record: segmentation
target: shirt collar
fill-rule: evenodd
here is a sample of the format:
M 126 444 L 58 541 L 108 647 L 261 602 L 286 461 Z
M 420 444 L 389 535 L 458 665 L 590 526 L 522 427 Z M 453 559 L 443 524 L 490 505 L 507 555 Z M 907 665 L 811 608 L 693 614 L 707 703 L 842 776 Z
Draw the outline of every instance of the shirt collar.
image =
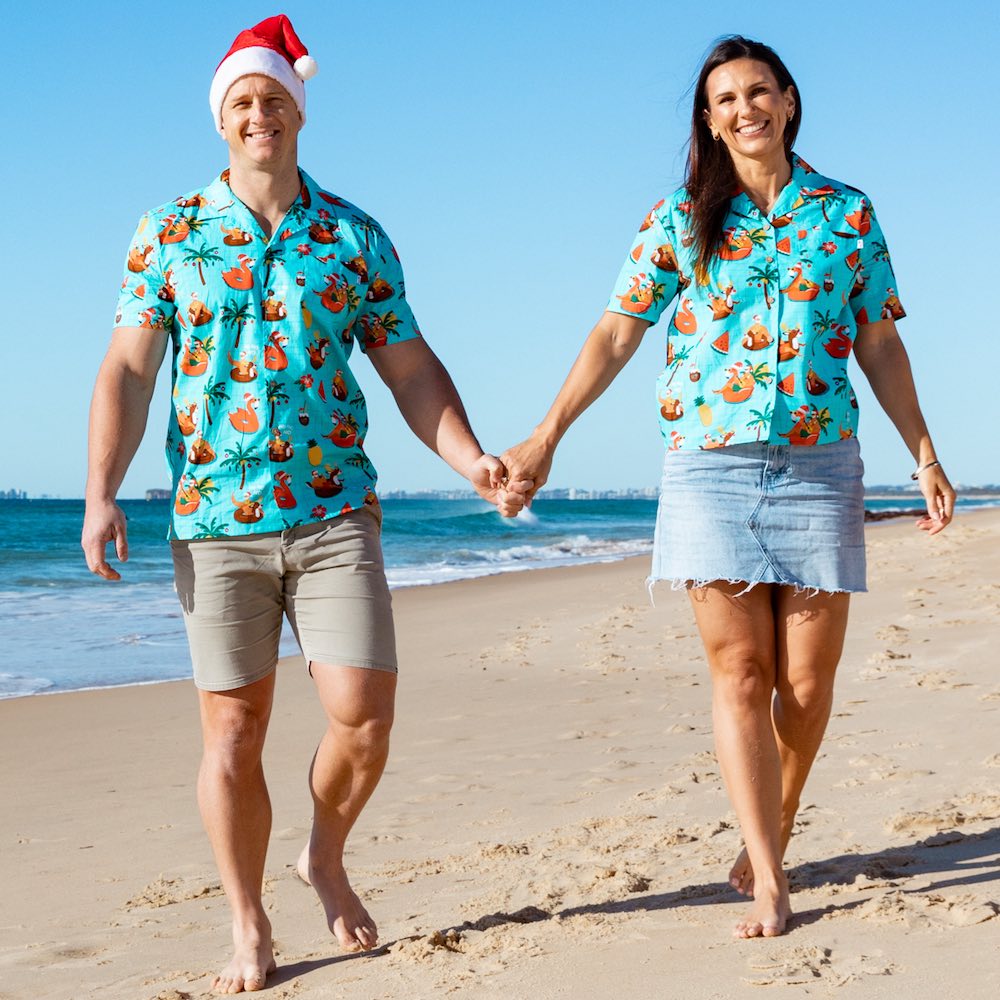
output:
M 270 242 L 276 242 L 293 238 L 308 229 L 310 221 L 310 211 L 314 213 L 320 188 L 308 174 L 300 168 L 299 173 L 301 184 L 299 193 L 287 212 L 279 230 L 275 233 Z M 260 227 L 253 215 L 244 203 L 233 193 L 229 183 L 229 172 L 228 167 L 205 188 L 203 193 L 206 201 L 218 211 L 226 211 L 234 213 L 242 219 L 244 225 L 259 233 Z
M 791 174 L 788 182 L 779 194 L 769 215 L 770 220 L 782 216 L 790 211 L 798 200 L 802 189 L 815 187 L 819 176 L 797 153 L 793 152 L 790 158 Z M 731 202 L 731 209 L 738 214 L 758 218 L 763 215 L 737 182 Z

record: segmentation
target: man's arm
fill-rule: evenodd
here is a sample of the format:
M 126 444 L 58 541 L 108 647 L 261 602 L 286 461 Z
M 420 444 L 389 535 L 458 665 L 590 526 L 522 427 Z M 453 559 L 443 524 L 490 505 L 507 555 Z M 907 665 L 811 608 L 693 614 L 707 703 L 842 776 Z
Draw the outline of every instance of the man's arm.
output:
M 480 495 L 496 505 L 502 516 L 514 517 L 523 506 L 523 493 L 530 488 L 530 483 L 503 483 L 505 471 L 499 459 L 484 453 L 472 430 L 457 390 L 443 365 L 423 339 L 417 338 L 371 350 L 367 353 L 376 371 L 391 391 L 402 415 L 417 437 L 456 471 L 468 479 Z
M 165 353 L 168 337 L 165 331 L 123 327 L 114 329 L 111 343 L 97 376 L 90 412 L 86 509 L 81 542 L 89 569 L 106 580 L 119 580 L 121 575 L 106 562 L 106 545 L 113 540 L 119 561 L 126 562 L 128 551 L 125 514 L 116 503 L 117 492 L 144 434 L 149 406 L 159 368 Z

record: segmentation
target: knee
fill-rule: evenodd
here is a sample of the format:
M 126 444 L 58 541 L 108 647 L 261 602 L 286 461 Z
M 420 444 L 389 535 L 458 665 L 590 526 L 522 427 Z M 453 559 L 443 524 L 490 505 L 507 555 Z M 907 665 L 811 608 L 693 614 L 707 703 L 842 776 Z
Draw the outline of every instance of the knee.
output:
M 342 749 L 357 763 L 372 763 L 382 758 L 387 751 L 392 723 L 392 715 L 390 711 L 359 720 L 353 720 L 348 724 L 335 724 L 336 735 Z
M 766 661 L 752 650 L 727 650 L 713 657 L 712 666 L 713 689 L 717 695 L 730 704 L 758 706 L 769 703 L 773 695 L 775 680 L 775 668 L 773 662 Z
M 236 710 L 219 713 L 205 726 L 204 739 L 204 758 L 207 765 L 215 768 L 229 776 L 236 777 L 255 771 L 259 767 L 267 728 L 267 720 L 250 711 Z
M 781 710 L 786 717 L 794 717 L 807 723 L 815 719 L 825 718 L 829 712 L 833 698 L 833 688 L 832 679 L 828 682 L 818 677 L 808 677 L 792 681 L 786 681 L 778 685 L 777 692 Z

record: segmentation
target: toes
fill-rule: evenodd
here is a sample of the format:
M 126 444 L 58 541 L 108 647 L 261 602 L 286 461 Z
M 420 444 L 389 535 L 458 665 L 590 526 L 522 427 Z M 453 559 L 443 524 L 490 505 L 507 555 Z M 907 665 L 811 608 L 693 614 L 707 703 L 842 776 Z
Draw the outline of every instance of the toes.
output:
M 775 937 L 783 935 L 784 928 L 779 925 L 766 924 L 762 926 L 762 937 Z

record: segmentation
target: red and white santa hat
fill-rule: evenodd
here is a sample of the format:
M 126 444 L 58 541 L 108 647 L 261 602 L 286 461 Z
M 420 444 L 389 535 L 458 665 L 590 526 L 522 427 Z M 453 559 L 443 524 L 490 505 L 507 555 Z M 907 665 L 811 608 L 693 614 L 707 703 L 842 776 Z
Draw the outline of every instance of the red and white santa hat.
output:
M 304 81 L 315 75 L 319 68 L 299 38 L 287 16 L 281 14 L 265 19 L 255 26 L 240 33 L 216 70 L 211 86 L 209 100 L 217 130 L 222 134 L 221 110 L 226 95 L 233 84 L 242 77 L 255 74 L 265 75 L 281 84 L 293 98 L 304 122 L 305 118 L 305 94 Z

